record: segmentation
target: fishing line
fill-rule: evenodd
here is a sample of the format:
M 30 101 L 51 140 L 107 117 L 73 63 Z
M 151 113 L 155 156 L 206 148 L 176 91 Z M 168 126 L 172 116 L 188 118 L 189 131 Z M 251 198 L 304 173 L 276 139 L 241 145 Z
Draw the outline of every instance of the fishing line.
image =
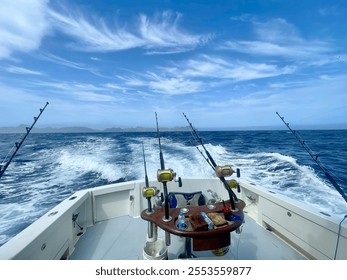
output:
M 338 236 L 335 250 L 334 260 L 336 260 L 337 252 L 339 244 L 340 236 L 341 229 L 343 221 L 347 218 L 347 216 L 346 214 L 339 224 Z
M 10 158 L 3 166 L 1 164 L 0 169 L 0 179 L 5 172 L 7 168 L 10 164 L 13 159 L 20 148 L 36 123 L 39 118 L 44 111 L 47 106 L 48 106 L 49 102 L 46 102 L 46 104 L 43 108 L 42 110 L 40 107 L 40 112 L 37 117 L 34 117 L 34 121 L 30 127 L 26 127 L 26 133 L 22 139 L 18 142 L 15 143 L 15 150 L 12 154 Z
M 12 147 L 5 157 L 1 164 L 4 164 L 7 160 L 8 156 L 9 158 L 10 153 L 12 153 L 13 149 L 15 149 L 16 146 L 14 144 Z M 18 143 L 20 139 L 24 136 L 24 133 L 21 133 L 15 142 L 16 143 Z
M 343 182 L 343 178 L 342 180 L 338 175 L 335 175 L 337 174 L 331 171 L 327 168 L 325 166 L 326 171 L 327 171 L 334 176 L 334 178 L 340 181 L 341 182 Z
M 306 143 L 297 131 L 292 129 L 289 124 L 289 123 L 285 121 L 283 117 L 277 112 L 276 113 L 282 121 L 287 127 L 301 145 L 307 152 L 311 157 L 314 162 L 319 166 L 321 170 L 330 182 L 347 203 L 347 196 L 343 189 L 342 189 L 328 171 L 326 167 L 322 164 L 318 158 L 318 155 L 313 153 L 313 151 L 308 147 Z
M 237 241 L 236 256 L 237 261 L 239 258 L 239 249 L 241 238 L 241 237 L 243 230 L 243 223 L 238 229 L 240 230 L 239 234 L 238 243 Z
M 303 139 L 298 131 L 291 130 L 291 131 L 295 136 L 310 155 L 314 161 L 316 161 L 321 169 L 320 171 L 323 172 L 323 176 L 326 173 L 331 174 L 333 175 L 335 179 L 337 179 L 341 182 L 343 182 L 344 181 L 340 178 L 325 166 L 324 166 L 320 163 L 318 158 L 320 157 L 318 153 L 314 154 L 313 155 L 313 151 L 307 146 L 305 139 L 304 141 Z M 329 179 L 328 181 L 331 183 L 331 182 Z
M 190 142 L 198 151 L 207 162 L 214 171 L 214 167 L 213 166 L 207 157 L 205 157 L 205 156 L 202 152 L 197 145 L 195 145 L 190 139 Z
M 224 177 L 226 176 L 230 176 L 234 172 L 230 165 L 228 166 L 218 166 L 213 158 L 209 152 L 206 148 L 203 142 L 201 137 L 199 136 L 197 131 L 189 120 L 187 116 L 183 113 L 183 115 L 188 123 L 191 129 L 191 132 L 195 141 L 196 141 L 198 145 L 199 143 L 203 149 L 205 153 L 204 159 L 206 160 L 215 172 L 217 176 L 223 184 L 229 195 L 232 210 L 237 210 L 235 206 L 235 201 L 239 201 L 236 195 L 230 187 Z M 237 171 L 238 176 L 239 178 L 239 171 Z

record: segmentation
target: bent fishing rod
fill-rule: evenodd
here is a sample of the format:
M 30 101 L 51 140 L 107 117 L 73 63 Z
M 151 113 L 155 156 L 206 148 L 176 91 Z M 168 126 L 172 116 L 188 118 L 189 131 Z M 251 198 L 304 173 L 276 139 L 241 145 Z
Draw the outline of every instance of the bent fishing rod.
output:
M 217 176 L 223 184 L 225 188 L 228 192 L 230 200 L 232 211 L 236 211 L 235 205 L 235 201 L 239 201 L 236 195 L 231 188 L 224 177 L 227 176 L 231 176 L 234 172 L 231 166 L 218 166 L 213 158 L 205 146 L 203 142 L 201 137 L 198 135 L 197 131 L 189 120 L 187 116 L 183 113 L 183 114 L 189 125 L 191 129 L 191 133 L 194 140 L 201 145 L 206 155 L 207 156 L 204 155 L 197 145 L 195 145 L 195 146 L 200 153 L 207 162 L 212 168 L 215 172 Z M 240 172 L 238 168 L 237 171 L 237 176 L 239 177 Z
M 298 141 L 305 149 L 311 157 L 314 162 L 318 165 L 330 182 L 339 193 L 344 199 L 347 204 L 347 197 L 343 190 L 342 189 L 335 180 L 330 174 L 326 167 L 319 161 L 318 156 L 319 155 L 314 154 L 312 150 L 307 146 L 304 140 L 300 137 L 299 133 L 291 128 L 288 122 L 286 122 L 282 116 L 277 112 L 276 113 L 282 121 L 287 127 L 290 131 L 295 137 Z
M 3 175 L 13 159 L 23 143 L 27 137 L 30 133 L 32 129 L 46 108 L 48 106 L 49 102 L 46 102 L 45 106 L 42 108 L 40 108 L 40 112 L 37 117 L 34 117 L 34 121 L 30 127 L 26 127 L 26 133 L 22 139 L 21 140 L 21 141 L 15 143 L 15 149 L 13 153 L 10 158 L 3 166 L 0 163 L 0 180 Z M 5 159 L 6 161 L 6 158 Z

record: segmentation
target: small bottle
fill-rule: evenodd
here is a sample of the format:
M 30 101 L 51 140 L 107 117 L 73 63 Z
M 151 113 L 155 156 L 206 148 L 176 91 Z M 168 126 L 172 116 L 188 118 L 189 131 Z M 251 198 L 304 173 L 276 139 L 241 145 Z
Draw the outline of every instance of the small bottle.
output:
M 211 220 L 207 215 L 206 213 L 201 211 L 200 213 L 203 218 L 208 225 L 208 229 L 210 230 L 214 229 L 214 224 Z
M 180 211 L 177 222 L 177 227 L 180 229 L 186 229 L 187 227 L 187 226 L 184 214 L 181 209 Z
M 224 205 L 223 209 L 224 217 L 227 221 L 231 221 L 232 217 L 232 215 L 230 207 L 226 205 L 224 200 L 222 201 L 223 203 L 223 207 Z

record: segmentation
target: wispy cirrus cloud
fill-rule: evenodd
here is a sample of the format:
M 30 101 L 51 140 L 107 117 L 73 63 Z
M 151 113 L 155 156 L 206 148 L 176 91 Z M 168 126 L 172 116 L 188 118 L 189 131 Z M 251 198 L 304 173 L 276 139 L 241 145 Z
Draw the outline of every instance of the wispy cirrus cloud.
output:
M 192 49 L 205 42 L 210 37 L 207 35 L 195 35 L 183 30 L 179 25 L 179 21 L 182 15 L 167 11 L 156 15 L 152 18 L 143 14 L 139 14 L 137 22 L 133 28 L 126 27 L 122 27 L 116 24 L 110 25 L 102 18 L 88 18 L 80 12 L 71 12 L 64 8 L 62 11 L 50 10 L 50 14 L 53 26 L 62 32 L 72 37 L 75 41 L 75 47 L 83 51 L 95 51 L 99 52 L 118 51 L 135 48 L 143 48 L 151 51 L 151 53 L 162 52 L 180 52 Z
M 245 81 L 249 81 L 264 78 L 275 77 L 292 73 L 296 71 L 296 66 L 286 66 L 280 67 L 274 64 L 256 63 L 252 63 L 245 61 L 228 59 L 217 56 L 201 55 L 195 59 L 191 59 L 165 67 L 157 67 L 157 69 L 141 74 L 134 74 L 131 76 L 117 76 L 126 86 L 137 88 L 146 88 L 151 91 L 170 95 L 185 94 L 208 91 L 212 88 L 217 87 L 226 83 L 233 83 Z
M 84 92 L 75 92 L 74 95 L 78 100 L 92 102 L 114 102 L 118 100 L 113 96 L 104 94 L 98 94 L 94 92 L 82 91 Z
M 110 78 L 110 77 L 101 73 L 95 68 L 89 65 L 84 64 L 86 63 L 77 62 L 70 60 L 64 58 L 50 53 L 44 52 L 42 52 L 38 55 L 35 56 L 41 60 L 48 61 L 55 64 L 64 66 L 68 68 L 80 70 L 84 71 L 88 71 L 94 75 L 105 78 Z
M 5 68 L 6 71 L 13 74 L 30 75 L 43 75 L 45 74 L 39 71 L 31 70 L 26 68 L 15 66 L 12 65 Z
M 11 54 L 17 51 L 24 52 L 29 52 L 38 49 L 41 43 L 42 38 L 46 35 L 49 30 L 49 25 L 46 18 L 46 11 L 48 7 L 48 0 L 31 0 L 33 1 L 20 0 L 16 1 L 6 0 L 1 1 L 0 18 L 0 59 L 10 58 Z
M 305 39 L 295 27 L 295 26 L 284 19 L 280 18 L 276 18 L 265 21 L 260 21 L 250 16 L 238 19 L 232 18 L 235 20 L 241 20 L 245 22 L 249 22 L 252 25 L 255 36 L 254 40 L 230 40 L 221 45 L 221 49 L 227 49 L 241 53 L 264 56 L 279 57 L 299 61 L 306 63 L 315 61 L 315 63 L 320 63 L 316 60 L 321 60 L 321 63 L 328 63 L 332 60 L 327 60 L 325 56 L 333 54 L 334 50 L 331 44 L 325 41 Z
M 100 86 L 88 83 L 73 82 L 67 81 L 58 82 L 56 81 L 35 81 L 30 83 L 29 87 L 34 88 L 38 87 L 50 93 L 55 93 L 55 98 L 60 99 L 65 99 L 82 101 L 89 102 L 106 102 L 117 101 L 117 99 L 110 88 L 101 84 Z
M 340 104 L 347 104 L 347 96 L 344 92 L 347 83 L 346 75 L 330 77 L 323 76 L 315 78 L 309 81 L 306 80 L 298 83 L 291 83 L 279 84 L 245 93 L 236 98 L 232 98 L 219 101 L 211 101 L 208 105 L 216 108 L 225 115 L 232 114 L 229 109 L 231 107 L 239 111 L 240 115 L 249 115 L 249 110 L 257 114 L 262 111 L 264 113 L 257 116 L 261 118 L 265 115 L 273 115 L 277 111 L 286 111 L 292 120 L 298 120 L 299 115 L 306 115 L 313 108 L 317 110 L 313 117 L 322 123 L 326 122 L 324 114 L 321 112 L 327 111 L 343 119 L 346 117 L 346 112 L 345 107 Z M 333 97 L 326 92 L 334 92 Z M 305 112 L 302 114 L 298 114 L 298 112 Z
M 302 42 L 293 44 L 289 44 L 289 42 L 284 43 L 280 43 L 261 41 L 256 40 L 254 41 L 229 41 L 224 43 L 223 48 L 228 49 L 239 52 L 244 53 L 255 55 L 262 55 L 267 56 L 293 58 L 304 59 L 306 60 L 314 56 L 316 58 L 328 53 L 331 51 L 327 43 L 321 42 Z
M 132 88 L 133 90 L 140 89 L 144 89 L 156 93 L 160 93 L 168 95 L 179 95 L 193 93 L 202 91 L 204 83 L 201 81 L 197 81 L 182 77 L 170 76 L 152 72 L 148 72 L 145 74 L 134 76 L 117 76 L 123 82 L 125 87 Z
M 59 82 L 53 81 L 38 81 L 34 82 L 31 82 L 31 85 L 39 87 L 46 87 L 48 88 L 62 90 L 67 92 L 82 91 L 92 91 L 96 92 L 98 91 L 102 91 L 106 88 L 93 85 L 95 84 L 77 82 L 63 81 Z
M 342 2 L 340 3 L 336 3 L 332 2 L 331 5 L 328 5 L 324 7 L 319 8 L 318 12 L 319 12 L 320 15 L 325 16 L 336 16 L 345 15 L 346 11 L 346 7 Z
M 131 22 L 124 22 L 116 24 L 116 17 L 111 23 L 104 19 L 95 15 L 87 16 L 76 8 L 61 5 L 53 7 L 49 0 L 34 0 L 30 1 L 22 0 L 15 1 L 4 0 L 1 2 L 0 17 L 0 59 L 9 58 L 16 52 L 31 52 L 40 48 L 42 40 L 49 34 L 57 30 L 70 37 L 72 41 L 69 45 L 80 51 L 111 52 L 139 48 L 145 49 L 147 54 L 184 52 L 193 49 L 207 42 L 211 36 L 210 34 L 194 34 L 181 27 L 180 23 L 182 14 L 167 11 L 151 16 L 140 14 Z
M 151 72 L 148 76 L 150 77 L 150 81 L 148 83 L 148 87 L 156 92 L 160 92 L 172 95 L 183 94 L 187 94 L 196 92 L 203 91 L 203 85 L 206 84 L 202 81 L 194 80 L 184 77 L 167 77 L 159 75 Z
M 50 10 L 50 14 L 53 26 L 62 32 L 71 36 L 75 41 L 75 47 L 81 50 L 88 51 L 98 51 L 102 52 L 113 51 L 118 51 L 137 47 L 143 45 L 142 39 L 129 32 L 123 28 L 117 27 L 115 26 L 110 28 L 103 19 L 87 19 L 83 14 L 76 12 L 73 14 L 65 9 L 65 12 L 58 12 L 54 10 Z
M 145 43 L 145 48 L 150 49 L 157 50 L 164 49 L 165 52 L 179 52 L 188 50 L 193 49 L 201 44 L 203 44 L 209 40 L 212 35 L 197 35 L 191 34 L 179 27 L 179 22 L 182 16 L 181 14 L 175 14 L 169 11 L 165 11 L 164 13 L 158 14 L 152 19 L 145 15 L 144 14 L 140 15 L 140 24 L 139 28 L 141 37 Z
M 126 88 L 130 91 L 138 91 L 138 90 L 150 92 L 151 95 L 158 93 L 169 95 L 179 95 L 197 92 L 201 90 L 201 82 L 197 82 L 186 80 L 182 77 L 168 76 L 162 73 L 149 72 L 142 74 L 124 75 L 125 76 L 118 75 L 117 77 L 123 85 Z
M 66 66 L 66 67 L 81 70 L 89 70 L 90 67 L 87 66 L 81 63 L 76 62 L 69 60 L 66 59 L 50 53 L 43 52 L 37 56 L 40 59 L 51 62 L 55 64 Z
M 293 66 L 288 66 L 280 67 L 274 64 L 258 63 L 253 63 L 245 61 L 229 59 L 224 59 L 220 57 L 204 55 L 197 59 L 187 61 L 185 69 L 180 70 L 184 75 L 194 77 L 205 77 L 219 79 L 229 79 L 233 81 L 241 81 L 278 76 L 294 72 L 296 68 Z

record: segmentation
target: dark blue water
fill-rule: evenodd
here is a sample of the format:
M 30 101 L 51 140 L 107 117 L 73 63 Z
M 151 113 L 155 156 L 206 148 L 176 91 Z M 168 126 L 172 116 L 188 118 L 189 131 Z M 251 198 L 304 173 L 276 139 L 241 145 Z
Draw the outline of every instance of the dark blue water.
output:
M 156 171 L 159 167 L 159 151 L 156 133 L 105 133 L 83 134 L 30 134 L 26 141 L 0 181 L 0 244 L 4 243 L 60 202 L 78 190 L 115 182 L 144 178 L 144 173 L 141 142 L 144 142 L 149 179 L 156 179 Z M 241 169 L 241 180 L 248 182 L 253 182 L 266 188 L 304 202 L 334 215 L 341 216 L 347 214 L 347 204 L 332 186 L 291 133 L 284 131 L 236 131 L 200 132 L 206 147 L 219 165 L 228 164 Z M 343 189 L 347 193 L 347 130 L 316 130 L 314 131 L 301 131 L 300 134 L 310 148 L 319 155 L 320 160 Z M 203 176 L 214 177 L 213 171 L 192 143 L 191 132 L 162 132 L 162 146 L 166 166 L 174 169 L 178 176 L 199 177 Z M 0 134 L 0 163 L 4 159 L 20 135 L 16 134 Z

